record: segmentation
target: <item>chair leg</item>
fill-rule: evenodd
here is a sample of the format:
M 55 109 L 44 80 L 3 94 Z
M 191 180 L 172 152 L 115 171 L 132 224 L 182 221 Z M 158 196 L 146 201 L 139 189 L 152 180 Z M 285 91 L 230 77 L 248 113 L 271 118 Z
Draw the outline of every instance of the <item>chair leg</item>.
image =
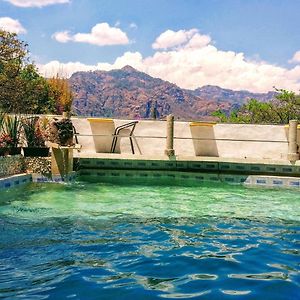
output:
M 134 147 L 133 143 L 132 136 L 129 137 L 131 146 L 132 154 L 135 154 Z

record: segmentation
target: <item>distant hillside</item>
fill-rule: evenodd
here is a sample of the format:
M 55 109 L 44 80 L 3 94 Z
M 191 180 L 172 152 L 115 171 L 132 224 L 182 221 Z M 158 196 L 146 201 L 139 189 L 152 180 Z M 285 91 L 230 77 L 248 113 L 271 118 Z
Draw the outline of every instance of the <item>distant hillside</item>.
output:
M 226 100 L 227 101 L 231 103 L 245 104 L 243 103 L 245 103 L 252 98 L 254 98 L 261 101 L 266 102 L 270 101 L 276 94 L 276 92 L 260 93 L 252 93 L 248 91 L 235 91 L 228 89 L 224 89 L 217 86 L 207 85 L 193 91 L 193 94 L 199 97 L 207 99 L 213 100 L 216 102 L 222 102 Z
M 149 118 L 152 114 L 151 112 L 155 106 L 157 113 L 157 117 L 160 118 L 172 113 L 179 119 L 210 119 L 209 115 L 214 111 L 218 109 L 222 109 L 228 111 L 234 107 L 238 107 L 253 97 L 260 100 L 267 101 L 272 99 L 274 93 L 260 94 L 255 94 L 245 91 L 235 91 L 224 89 L 214 86 L 205 86 L 193 91 L 180 88 L 174 84 L 157 78 L 154 78 L 129 66 L 127 66 L 119 70 L 106 71 L 78 72 L 73 74 L 70 79 L 70 84 L 75 96 L 73 104 L 74 111 L 79 115 L 110 117 L 129 118 Z

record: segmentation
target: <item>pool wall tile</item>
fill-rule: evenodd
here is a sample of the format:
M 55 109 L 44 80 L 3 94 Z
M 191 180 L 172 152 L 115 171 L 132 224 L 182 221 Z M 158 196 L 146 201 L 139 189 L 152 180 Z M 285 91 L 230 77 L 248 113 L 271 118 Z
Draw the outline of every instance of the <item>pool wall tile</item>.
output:
M 292 187 L 296 187 L 300 188 L 300 180 L 296 181 L 298 180 L 293 179 L 288 181 L 288 186 Z
M 300 178 L 294 177 L 274 176 L 266 176 L 254 175 L 250 175 L 244 183 L 246 185 L 251 185 L 255 186 L 255 185 L 259 186 L 274 187 L 278 187 L 289 188 L 287 187 L 299 188 L 300 186 Z
M 183 169 L 188 169 L 188 162 L 186 161 L 177 161 L 176 164 L 176 169 L 182 170 Z
M 293 176 L 294 175 L 298 176 L 300 173 L 300 165 L 282 165 L 250 163 L 245 162 L 237 163 L 217 161 L 200 161 L 154 160 L 131 159 L 95 158 L 83 158 L 79 160 L 79 165 L 81 169 L 99 168 L 110 169 L 116 168 L 119 169 L 153 170 L 175 170 L 194 171 L 213 172 L 243 174 L 260 174 L 277 175 L 277 174 Z
M 214 182 L 223 182 L 229 184 L 240 184 L 261 186 L 270 187 L 285 187 L 300 188 L 300 178 L 293 177 L 258 175 L 221 174 L 217 173 L 193 172 L 189 172 L 161 170 L 142 170 L 144 171 L 133 169 L 128 170 L 106 169 L 99 170 L 91 169 L 87 170 L 81 170 L 79 174 L 81 178 L 91 178 L 97 181 L 108 180 L 152 180 L 150 179 L 157 180 L 175 181 L 179 183 L 192 182 L 195 184 L 207 181 Z
M 77 172 L 73 171 L 73 172 L 64 178 L 58 175 L 58 176 L 53 175 L 52 177 L 51 174 L 42 174 L 34 173 L 30 176 L 32 176 L 32 181 L 35 182 L 47 182 L 49 183 L 54 182 L 58 183 L 63 182 L 72 182 L 76 180 L 77 176 Z M 89 174 L 91 173 L 89 172 L 85 172 Z M 95 171 L 97 171 L 96 169 Z
M 16 174 L 18 175 L 7 176 L 9 177 L 0 178 L 0 190 L 2 189 L 6 189 L 20 186 L 31 182 L 32 181 L 32 177 L 31 174 Z
M 230 175 L 232 176 L 225 175 L 227 176 L 220 175 L 221 178 L 225 178 L 225 180 L 222 180 L 226 182 L 226 183 L 233 184 L 242 184 L 247 181 L 248 177 L 247 175 Z
M 295 175 L 300 177 L 300 165 L 281 165 L 243 162 L 239 163 L 233 162 L 204 160 L 204 161 L 149 160 L 133 159 L 112 159 L 98 158 L 96 159 L 91 159 L 91 163 L 85 164 L 87 159 L 83 159 L 83 164 L 80 170 L 80 176 L 89 177 L 93 177 L 95 181 L 98 177 L 109 180 L 109 178 L 122 179 L 127 178 L 163 180 L 175 180 L 179 182 L 197 181 L 195 182 L 208 181 L 216 182 L 220 181 L 230 184 L 238 184 L 282 187 L 298 187 L 298 181 L 300 178 L 295 177 L 292 181 L 288 181 L 284 178 L 287 176 L 291 177 Z

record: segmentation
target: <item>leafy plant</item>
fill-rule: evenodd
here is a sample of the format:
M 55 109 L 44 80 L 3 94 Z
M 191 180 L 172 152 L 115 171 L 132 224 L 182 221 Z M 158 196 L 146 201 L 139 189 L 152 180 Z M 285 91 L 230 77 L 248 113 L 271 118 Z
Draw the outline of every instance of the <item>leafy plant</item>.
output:
M 2 133 L 0 137 L 0 148 L 9 148 L 13 147 L 13 142 L 10 136 L 4 133 Z
M 30 117 L 22 119 L 22 124 L 24 131 L 24 132 L 28 147 L 45 147 L 45 142 L 39 123 L 39 118 L 37 117 Z
M 3 127 L 4 122 L 6 114 L 5 113 L 0 111 L 0 133 Z
M 20 137 L 20 133 L 21 123 L 19 116 L 13 116 L 7 115 L 4 121 L 3 131 L 5 135 L 9 136 L 11 140 L 10 147 L 18 147 Z
M 62 146 L 72 146 L 73 144 L 73 125 L 70 119 L 66 118 L 59 120 L 55 119 L 49 123 L 48 129 L 48 133 L 49 139 L 52 142 L 57 143 Z
M 56 123 L 56 125 L 58 129 L 58 133 L 60 141 L 60 144 L 64 146 L 69 146 L 73 144 L 73 127 L 72 123 L 70 119 L 62 119 Z
M 39 117 L 38 123 L 38 127 L 40 132 L 43 137 L 44 141 L 47 141 L 49 139 L 48 134 L 47 128 L 48 128 L 50 120 L 46 116 L 43 116 Z

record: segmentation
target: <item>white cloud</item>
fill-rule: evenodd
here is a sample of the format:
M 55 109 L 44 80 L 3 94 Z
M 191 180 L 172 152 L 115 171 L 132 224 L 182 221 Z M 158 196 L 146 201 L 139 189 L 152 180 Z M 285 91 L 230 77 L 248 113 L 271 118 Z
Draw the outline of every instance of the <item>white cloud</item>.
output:
M 171 49 L 167 50 L 157 50 L 152 56 L 144 57 L 138 52 L 126 52 L 115 60 L 112 64 L 100 62 L 94 65 L 85 65 L 78 63 L 59 64 L 57 61 L 57 67 L 67 70 L 69 75 L 78 70 L 108 70 L 121 68 L 126 65 L 130 65 L 135 68 L 151 75 L 174 83 L 183 88 L 194 89 L 201 86 L 209 84 L 237 90 L 249 90 L 255 92 L 265 92 L 273 90 L 273 86 L 295 91 L 299 91 L 300 87 L 300 64 L 290 69 L 273 65 L 264 61 L 247 59 L 244 54 L 231 51 L 224 51 L 216 48 L 211 42 L 211 38 L 205 35 L 201 35 L 198 30 L 192 29 L 192 31 L 183 31 L 179 35 L 175 33 L 176 39 L 171 39 L 160 40 L 160 47 Z M 53 62 L 43 66 L 43 72 L 49 70 L 49 66 L 53 67 Z M 171 34 L 159 36 L 171 36 Z
M 11 17 L 4 17 L 0 18 L 0 28 L 5 30 L 11 32 L 18 34 L 26 33 L 26 30 L 21 24 L 18 20 L 10 18 Z
M 78 33 L 71 35 L 68 31 L 56 32 L 52 37 L 58 41 L 63 43 L 71 41 L 83 43 L 87 43 L 99 46 L 118 45 L 125 45 L 129 43 L 129 40 L 125 32 L 120 29 L 115 27 L 110 27 L 109 23 L 99 23 L 92 28 L 90 33 Z
M 138 52 L 126 52 L 122 57 L 117 58 L 113 65 L 105 62 L 100 62 L 94 65 L 88 65 L 78 62 L 73 62 L 63 63 L 56 60 L 49 62 L 45 64 L 37 64 L 39 71 L 43 76 L 48 77 L 56 76 L 58 74 L 63 77 L 69 78 L 73 73 L 80 71 L 87 71 L 104 70 L 108 71 L 112 69 L 117 68 L 116 69 L 124 67 L 126 65 L 131 65 L 137 68 L 141 68 L 143 63 L 143 59 L 142 55 Z
M 57 32 L 52 35 L 52 39 L 53 38 L 59 42 L 61 43 L 65 43 L 71 41 L 72 39 L 69 33 L 69 31 L 64 31 L 60 32 Z
M 291 60 L 289 60 L 289 63 L 300 63 L 300 50 L 296 52 L 295 52 Z
M 47 78 L 55 76 L 58 74 L 62 77 L 66 77 L 67 78 L 71 76 L 74 72 L 83 71 L 93 71 L 97 69 L 99 67 L 96 65 L 86 65 L 79 62 L 74 62 L 62 63 L 56 60 L 52 61 L 51 61 L 46 64 L 37 64 L 40 73 L 47 77 Z
M 56 4 L 61 4 L 68 3 L 71 1 L 69 0 L 3 0 L 10 3 L 16 6 L 21 7 L 41 7 Z
M 172 31 L 173 30 L 168 30 L 162 33 L 155 41 L 152 45 L 153 50 L 154 49 L 167 49 L 175 47 L 179 47 L 186 43 L 188 41 L 190 41 L 190 46 L 195 47 L 202 47 L 207 45 L 211 40 L 209 36 L 207 35 L 201 35 L 197 29 L 192 29 L 190 30 L 180 30 L 176 32 Z

